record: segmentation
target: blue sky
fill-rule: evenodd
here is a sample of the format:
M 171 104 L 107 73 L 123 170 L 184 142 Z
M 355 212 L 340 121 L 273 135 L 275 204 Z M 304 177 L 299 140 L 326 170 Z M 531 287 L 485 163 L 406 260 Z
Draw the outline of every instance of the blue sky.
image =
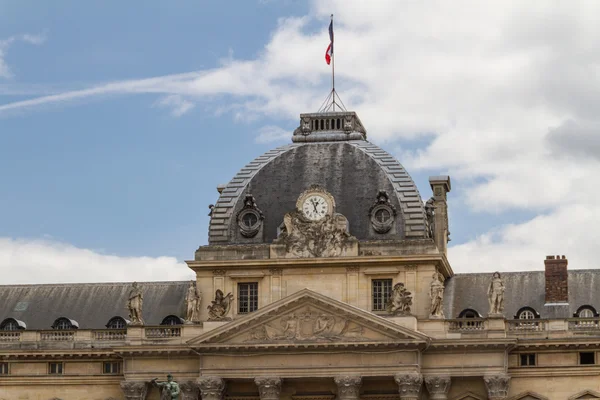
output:
M 367 8 L 358 1 L 309 2 L 289 0 L 216 2 L 212 1 L 145 2 L 17 1 L 0 1 L 0 229 L 0 270 L 14 272 L 12 282 L 26 282 L 185 278 L 191 276 L 182 261 L 193 258 L 194 249 L 207 242 L 208 204 L 216 202 L 216 184 L 225 183 L 249 160 L 288 140 L 301 112 L 314 111 L 329 91 L 329 70 L 322 57 L 328 42 L 326 30 L 329 12 L 336 14 L 336 60 L 338 88 L 346 104 L 359 113 L 371 140 L 393 153 L 411 172 L 425 201 L 430 195 L 428 175 L 451 174 L 453 189 L 450 195 L 451 261 L 456 272 L 541 268 L 546 253 L 566 253 L 579 269 L 595 267 L 588 240 L 578 230 L 581 223 L 600 220 L 600 209 L 590 201 L 596 190 L 589 185 L 599 167 L 595 151 L 580 157 L 581 148 L 594 149 L 596 117 L 587 109 L 598 100 L 597 78 L 583 67 L 598 68 L 597 34 L 588 16 L 595 3 L 577 2 L 566 12 L 563 8 L 523 6 L 519 3 L 491 2 L 489 10 L 464 0 L 451 9 L 433 1 L 418 5 L 383 1 Z M 91 273 L 86 264 L 100 268 L 103 273 Z M 565 77 L 559 84 L 552 80 L 555 74 Z M 558 225 L 564 235 L 550 232 Z

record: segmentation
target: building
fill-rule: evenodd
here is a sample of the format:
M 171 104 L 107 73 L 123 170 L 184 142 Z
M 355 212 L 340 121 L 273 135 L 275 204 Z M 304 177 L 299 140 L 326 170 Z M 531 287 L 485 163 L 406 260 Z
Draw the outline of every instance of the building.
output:
M 425 203 L 409 174 L 391 155 L 366 140 L 367 132 L 354 112 L 302 114 L 291 144 L 270 151 L 246 165 L 227 185 L 218 187 L 219 199 L 211 209 L 209 244 L 196 249 L 194 260 L 187 262 L 198 278 L 193 282 L 116 283 L 0 286 L 0 399 L 55 400 L 170 399 L 150 380 L 172 374 L 181 389 L 180 399 L 231 400 L 409 400 L 600 399 L 599 342 L 600 274 L 595 270 L 568 271 L 565 256 L 547 256 L 543 272 L 455 274 L 446 255 L 449 234 L 446 198 L 452 187 L 449 176 L 430 177 L 432 197 Z

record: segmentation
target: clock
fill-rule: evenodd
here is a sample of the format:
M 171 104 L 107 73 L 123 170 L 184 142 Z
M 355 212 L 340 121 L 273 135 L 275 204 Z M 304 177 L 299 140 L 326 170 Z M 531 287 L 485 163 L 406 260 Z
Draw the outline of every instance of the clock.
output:
M 323 189 L 315 186 L 302 193 L 298 199 L 296 206 L 303 216 L 305 218 L 310 221 L 319 221 L 325 218 L 327 215 L 332 216 L 334 211 L 335 203 L 332 196 Z

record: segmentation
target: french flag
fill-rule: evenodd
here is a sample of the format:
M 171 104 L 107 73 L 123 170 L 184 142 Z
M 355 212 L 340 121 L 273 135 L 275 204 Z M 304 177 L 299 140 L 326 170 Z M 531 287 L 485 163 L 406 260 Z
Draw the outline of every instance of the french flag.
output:
M 325 59 L 327 64 L 330 65 L 333 54 L 334 49 L 333 48 L 334 39 L 333 28 L 333 18 L 330 23 L 329 28 L 330 43 L 328 47 L 327 48 L 325 55 Z

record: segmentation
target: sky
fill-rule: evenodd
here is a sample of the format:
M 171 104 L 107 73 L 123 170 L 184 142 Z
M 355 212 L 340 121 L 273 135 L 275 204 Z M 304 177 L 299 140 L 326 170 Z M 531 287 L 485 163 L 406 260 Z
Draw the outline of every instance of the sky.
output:
M 452 189 L 448 196 L 451 239 L 448 257 L 455 272 L 542 270 L 545 255 L 566 254 L 571 269 L 595 268 L 600 216 L 600 24 L 600 2 L 446 1 L 279 0 L 193 1 L 131 3 L 111 0 L 101 2 L 0 0 L 0 268 L 3 284 L 26 283 L 173 280 L 194 278 L 184 261 L 193 259 L 195 249 L 207 243 L 208 205 L 217 201 L 217 185 L 228 182 L 243 165 L 270 149 L 288 142 L 302 112 L 316 111 L 329 91 L 331 69 L 324 61 L 330 13 L 335 15 L 336 88 L 348 109 L 356 111 L 367 129 L 369 140 L 392 153 L 408 169 L 425 200 L 430 196 L 429 175 L 451 175 Z

